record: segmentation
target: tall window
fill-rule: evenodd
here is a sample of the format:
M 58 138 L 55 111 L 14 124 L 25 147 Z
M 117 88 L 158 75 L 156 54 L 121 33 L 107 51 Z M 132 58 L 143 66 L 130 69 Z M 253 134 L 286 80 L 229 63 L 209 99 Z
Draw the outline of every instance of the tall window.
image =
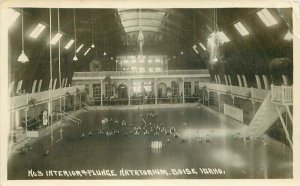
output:
M 88 95 L 89 93 L 89 84 L 85 84 L 85 91 Z
M 191 97 L 191 82 L 184 82 L 184 93 L 185 97 Z
M 179 95 L 179 84 L 177 82 L 173 81 L 172 81 L 171 85 L 172 93 L 176 95 Z
M 101 84 L 93 84 L 93 97 L 96 97 L 101 98 Z
M 113 96 L 113 91 L 112 84 L 105 84 L 105 93 L 106 97 L 110 97 Z
M 195 82 L 194 93 L 194 94 L 198 96 L 200 91 L 199 90 L 199 82 Z
M 141 83 L 139 82 L 134 82 L 133 85 L 133 92 L 136 93 L 141 93 L 142 87 L 141 88 Z

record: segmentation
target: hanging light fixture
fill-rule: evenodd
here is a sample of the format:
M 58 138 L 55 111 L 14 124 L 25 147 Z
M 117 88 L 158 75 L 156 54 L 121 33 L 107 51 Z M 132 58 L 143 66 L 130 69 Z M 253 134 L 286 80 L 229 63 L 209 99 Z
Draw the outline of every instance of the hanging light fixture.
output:
M 137 41 L 140 49 L 140 56 L 144 55 L 143 54 L 143 53 L 144 38 L 142 30 L 142 25 L 141 20 L 142 22 L 141 17 L 141 9 L 139 9 L 139 33 Z
M 208 39 L 207 40 L 207 48 L 210 55 L 210 63 L 214 64 L 214 63 L 218 62 L 220 57 L 221 57 L 220 50 L 221 45 L 226 42 L 228 42 L 230 41 L 224 33 L 219 31 L 217 19 L 217 9 L 214 9 L 214 31 L 210 34 Z
M 21 16 L 22 20 L 22 51 L 19 57 L 18 56 L 18 61 L 22 63 L 25 63 L 29 61 L 28 57 L 27 56 L 24 51 L 24 30 L 23 26 L 24 28 L 23 17 L 23 9 L 22 12 L 22 18 Z
M 73 58 L 73 61 L 78 61 L 78 59 L 76 55 L 76 45 L 77 41 L 76 30 L 76 20 L 75 13 L 75 9 L 73 9 L 73 16 L 74 20 L 73 18 L 74 22 L 74 35 L 75 41 L 74 54 L 75 54 Z
M 93 13 L 93 9 L 92 11 L 92 41 L 91 48 L 95 48 L 93 34 L 94 36 L 93 26 L 94 28 L 93 22 L 94 24 Z
M 105 31 L 103 31 L 104 38 L 103 36 L 104 42 L 104 50 L 103 55 L 106 56 L 107 54 L 105 50 Z

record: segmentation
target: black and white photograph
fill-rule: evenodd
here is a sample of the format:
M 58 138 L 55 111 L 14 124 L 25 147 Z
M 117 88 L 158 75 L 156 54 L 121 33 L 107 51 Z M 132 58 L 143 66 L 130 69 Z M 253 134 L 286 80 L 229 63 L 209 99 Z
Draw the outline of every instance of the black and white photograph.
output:
M 1 133 L 1 154 L 5 154 L 5 169 L 1 169 L 1 177 L 5 179 L 7 184 L 11 181 L 64 180 L 80 181 L 85 180 L 108 181 L 145 180 L 196 180 L 294 180 L 297 176 L 295 158 L 296 141 L 300 139 L 295 128 L 294 94 L 297 88 L 292 88 L 296 81 L 295 61 L 295 43 L 300 37 L 295 32 L 295 27 L 299 27 L 299 8 L 291 2 L 283 6 L 273 4 L 267 5 L 245 6 L 238 0 L 233 6 L 190 4 L 170 4 L 166 6 L 147 6 L 126 4 L 86 2 L 51 4 L 35 4 L 31 3 L 13 4 L 2 9 L 1 20 L 5 20 L 6 41 L 0 45 L 7 48 L 2 63 L 6 63 L 4 84 L 6 88 L 3 111 L 7 118 L 1 125 L 5 125 Z

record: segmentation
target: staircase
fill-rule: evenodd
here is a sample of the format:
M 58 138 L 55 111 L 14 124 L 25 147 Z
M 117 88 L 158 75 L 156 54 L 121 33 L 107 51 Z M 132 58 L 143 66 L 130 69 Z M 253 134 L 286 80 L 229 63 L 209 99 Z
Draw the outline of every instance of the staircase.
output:
M 90 110 L 97 111 L 96 108 L 92 107 L 89 105 L 83 102 L 80 103 L 85 106 L 82 107 L 82 108 L 87 111 L 92 111 Z
M 73 116 L 67 113 L 62 111 L 62 112 L 57 115 L 61 116 L 62 119 L 66 120 L 67 119 L 76 123 L 77 123 L 78 127 L 81 122 L 81 120 L 80 119 Z
M 244 137 L 258 137 L 262 135 L 279 117 L 278 113 L 277 113 L 275 105 L 271 102 L 271 93 L 269 92 L 262 103 L 260 107 L 256 113 L 249 126 L 244 133 Z M 279 111 L 281 114 L 285 112 L 286 111 L 284 106 L 282 106 L 278 105 L 277 107 Z

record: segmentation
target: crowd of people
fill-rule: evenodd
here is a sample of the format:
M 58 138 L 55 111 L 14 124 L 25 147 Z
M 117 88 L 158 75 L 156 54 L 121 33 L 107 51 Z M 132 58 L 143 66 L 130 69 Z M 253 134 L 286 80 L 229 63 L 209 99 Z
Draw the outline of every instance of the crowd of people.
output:
M 158 114 L 154 112 L 148 112 L 145 114 L 140 114 L 139 119 L 139 124 L 133 124 L 123 119 L 121 120 L 116 119 L 112 118 L 104 118 L 100 121 L 100 125 L 98 129 L 90 130 L 86 132 L 81 133 L 80 138 L 84 139 L 87 137 L 95 135 L 108 136 L 106 137 L 115 136 L 148 136 L 152 140 L 159 140 L 164 139 L 165 143 L 171 143 L 172 139 L 180 139 L 181 143 L 185 143 L 186 139 L 181 136 L 180 132 L 180 128 L 187 128 L 189 125 L 187 121 L 183 121 L 182 126 L 171 126 L 163 122 L 157 122 L 156 118 L 158 117 Z M 212 141 L 209 134 L 206 135 L 202 137 L 198 136 L 198 142 L 204 142 L 208 143 Z M 180 113 L 180 117 L 184 118 L 184 113 Z
M 48 111 L 46 110 L 42 110 L 38 116 L 38 117 L 33 118 L 30 116 L 28 116 L 25 120 L 25 117 L 23 117 L 21 121 L 21 125 L 22 129 L 30 131 L 34 131 L 38 130 L 38 129 L 49 125 L 49 122 L 48 122 L 51 118 L 51 116 L 48 116 Z M 27 122 L 26 124 L 26 120 L 27 118 Z M 26 127 L 27 124 L 27 129 Z

